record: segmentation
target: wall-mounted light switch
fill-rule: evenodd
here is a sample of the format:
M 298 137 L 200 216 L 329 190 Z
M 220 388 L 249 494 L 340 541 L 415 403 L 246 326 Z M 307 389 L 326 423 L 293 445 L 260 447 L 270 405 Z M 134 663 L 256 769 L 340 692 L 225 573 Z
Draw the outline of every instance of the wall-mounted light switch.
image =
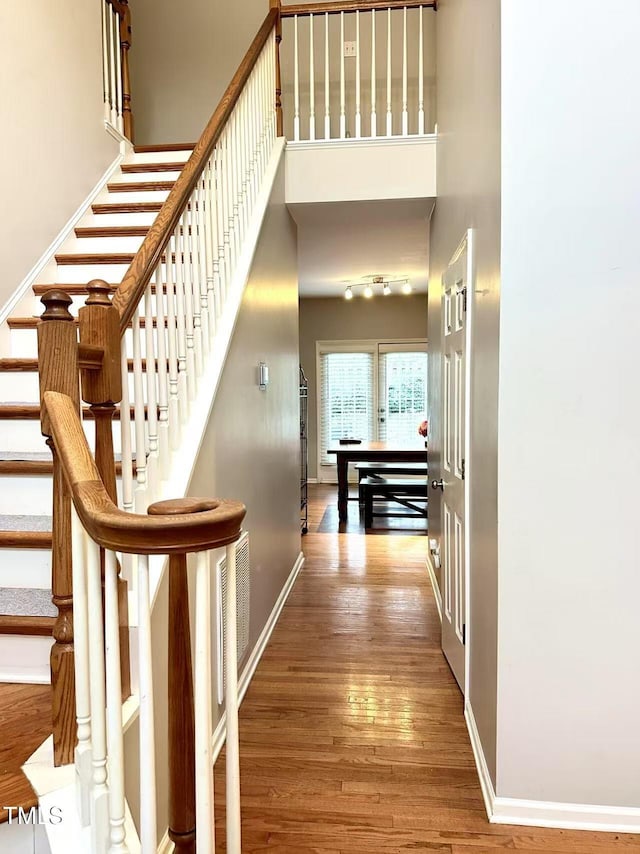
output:
M 345 41 L 343 44 L 344 56 L 345 58 L 350 57 L 356 57 L 357 54 L 356 49 L 356 41 Z

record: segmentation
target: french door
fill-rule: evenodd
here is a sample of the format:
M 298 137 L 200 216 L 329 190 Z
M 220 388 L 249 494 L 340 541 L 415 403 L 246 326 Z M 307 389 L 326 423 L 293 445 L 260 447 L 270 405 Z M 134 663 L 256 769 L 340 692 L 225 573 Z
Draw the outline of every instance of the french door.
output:
M 357 438 L 366 441 L 381 440 L 400 445 L 408 445 L 416 441 L 418 426 L 426 417 L 427 395 L 427 345 L 425 340 L 393 342 L 376 341 L 318 342 L 317 354 L 318 426 L 318 474 L 320 480 L 335 480 L 335 459 L 327 455 L 327 449 L 336 445 L 341 438 Z

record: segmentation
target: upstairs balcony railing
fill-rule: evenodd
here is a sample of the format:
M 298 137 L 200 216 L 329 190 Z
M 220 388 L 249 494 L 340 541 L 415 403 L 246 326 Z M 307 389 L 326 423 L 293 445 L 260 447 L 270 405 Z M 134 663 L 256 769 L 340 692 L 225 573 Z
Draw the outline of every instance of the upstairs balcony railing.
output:
M 129 66 L 129 52 L 131 45 L 131 18 L 128 0 L 101 0 L 103 63 L 103 84 L 104 116 L 106 124 L 115 129 L 129 140 L 133 142 L 133 119 L 131 99 L 131 88 Z
M 337 0 L 335 1 L 282 6 L 283 30 L 282 64 L 284 124 L 286 138 L 294 142 L 351 138 L 404 137 L 434 132 L 435 123 L 435 80 L 434 17 L 431 13 L 437 6 L 436 1 L 426 2 L 399 0 Z

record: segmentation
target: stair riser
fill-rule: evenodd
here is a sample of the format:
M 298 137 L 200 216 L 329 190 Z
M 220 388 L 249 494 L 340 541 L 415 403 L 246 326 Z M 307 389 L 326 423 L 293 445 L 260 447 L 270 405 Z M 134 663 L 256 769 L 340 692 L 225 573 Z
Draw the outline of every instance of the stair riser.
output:
M 52 509 L 52 479 L 50 475 L 18 475 L 12 474 L 10 475 L 0 475 L 0 514 L 7 515 L 51 515 Z M 118 491 L 120 494 L 120 485 L 118 481 Z
M 45 550 L 8 548 L 0 549 L 0 587 L 7 588 L 30 588 L 47 589 L 51 588 L 51 553 L 50 549 Z
M 37 356 L 37 334 L 36 329 L 13 329 L 11 332 L 11 351 L 10 355 L 17 358 L 20 357 L 31 358 Z M 129 358 L 132 358 L 132 330 L 127 330 L 125 334 L 126 351 Z M 141 354 L 143 358 L 146 356 L 145 335 L 141 334 Z M 144 329 L 140 331 L 144 334 Z
M 5 402 L 18 401 L 24 403 L 39 403 L 39 388 L 38 373 L 31 372 L 0 372 L 0 401 Z M 133 372 L 129 371 L 129 388 L 130 400 L 133 400 Z M 3 424 L 9 423 L 0 417 L 0 433 L 2 432 Z M 0 443 L 0 449 L 9 450 L 3 447 Z M 26 446 L 21 449 L 26 451 Z M 146 385 L 144 389 L 146 394 Z
M 134 164 L 153 163 L 165 163 L 174 162 L 178 164 L 185 164 L 191 154 L 191 150 L 177 150 L 179 151 L 157 152 L 137 152 L 127 157 L 125 162 Z
M 10 451 L 24 452 L 29 451 L 40 452 L 46 450 L 45 438 L 41 435 L 39 421 L 33 420 L 6 420 L 0 419 L 0 447 L 5 451 Z M 119 421 L 114 423 L 112 433 L 115 453 L 120 453 L 121 445 L 121 430 Z M 93 422 L 84 420 L 83 426 L 91 448 L 95 446 L 95 426 Z
M 115 191 L 101 194 L 94 204 L 128 204 L 152 202 L 153 203 L 164 202 L 169 194 L 168 190 L 148 190 L 144 191 L 120 192 Z
M 112 176 L 109 181 L 109 185 L 120 184 L 128 184 L 133 182 L 148 181 L 176 181 L 180 174 L 180 167 L 175 170 L 158 172 L 145 172 L 125 173 L 119 172 Z
M 129 266 L 129 263 L 119 264 L 108 263 L 110 264 L 57 264 L 55 282 L 75 284 L 85 284 L 94 279 L 101 279 L 110 283 L 117 283 L 121 282 Z
M 82 227 L 116 227 L 139 226 L 150 227 L 153 223 L 157 214 L 152 212 L 141 212 L 139 213 L 124 213 L 90 214 L 82 220 Z
M 0 682 L 42 684 L 50 684 L 50 652 L 53 641 L 46 637 L 38 637 L 7 635 L 0 635 Z M 0 835 L 0 849 L 4 851 L 11 851 L 17 853 L 23 850 L 12 846 L 5 848 L 2 835 Z M 41 848 L 24 848 L 25 852 L 40 851 Z M 24 827 L 33 833 L 33 828 L 25 825 L 16 825 L 10 827 Z M 33 834 L 31 840 L 31 846 L 33 846 Z M 49 848 L 42 848 L 43 853 Z M 6 826 L 2 825 L 0 832 Z
M 71 254 L 76 253 L 83 254 L 87 253 L 96 254 L 105 253 L 109 254 L 114 253 L 133 253 L 137 252 L 143 241 L 143 237 L 138 236 L 128 237 L 123 236 L 109 237 L 89 237 L 91 238 L 73 236 L 69 238 L 61 248 L 58 254 Z

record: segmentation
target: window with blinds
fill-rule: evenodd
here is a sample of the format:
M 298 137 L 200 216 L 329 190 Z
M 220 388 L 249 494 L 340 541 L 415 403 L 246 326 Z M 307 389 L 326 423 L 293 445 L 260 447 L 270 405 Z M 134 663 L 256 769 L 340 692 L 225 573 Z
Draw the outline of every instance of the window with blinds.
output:
M 330 465 L 335 463 L 335 458 L 331 458 L 327 453 L 328 448 L 337 445 L 340 438 L 357 438 L 367 441 L 373 440 L 375 433 L 374 371 L 374 351 L 369 352 L 333 352 L 320 354 L 321 419 L 320 454 L 321 464 Z
M 379 346 L 379 415 L 378 438 L 383 441 L 389 441 L 399 445 L 415 442 L 418 426 L 427 416 L 427 353 L 418 351 L 394 351 L 384 345 Z
M 419 440 L 417 430 L 421 422 L 427 418 L 427 342 L 407 341 L 385 342 L 368 340 L 347 342 L 318 342 L 318 360 L 319 458 L 321 466 L 335 466 L 335 457 L 328 455 L 327 450 L 337 445 L 341 438 L 353 438 L 369 441 L 379 440 L 392 442 L 400 446 L 413 445 Z

